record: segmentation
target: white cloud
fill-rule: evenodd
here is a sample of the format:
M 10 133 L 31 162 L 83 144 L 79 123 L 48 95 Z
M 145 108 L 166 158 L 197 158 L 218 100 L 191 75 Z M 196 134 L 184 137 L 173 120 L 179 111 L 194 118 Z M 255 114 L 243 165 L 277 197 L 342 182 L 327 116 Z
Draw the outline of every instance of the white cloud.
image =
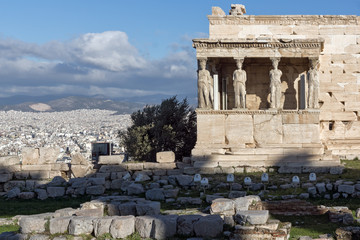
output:
M 70 48 L 75 59 L 86 64 L 91 64 L 112 71 L 122 71 L 128 68 L 142 68 L 142 66 L 146 64 L 146 61 L 138 55 L 137 49 L 128 42 L 128 38 L 125 33 L 117 31 L 107 31 L 109 32 L 97 33 L 88 33 L 75 40 L 70 43 Z
M 168 55 L 158 60 L 150 60 L 140 55 L 138 50 L 129 41 L 126 33 L 118 31 L 109 31 L 101 33 L 87 33 L 75 39 L 63 42 L 54 41 L 41 45 L 23 42 L 18 40 L 0 38 L 0 85 L 0 96 L 4 96 L 21 94 L 26 95 L 73 94 L 85 94 L 89 95 L 100 94 L 116 96 L 136 96 L 158 94 L 181 94 L 192 93 L 196 91 L 195 79 L 196 75 L 196 60 L 194 52 L 191 47 L 191 42 L 187 41 L 183 44 L 177 44 L 173 45 Z

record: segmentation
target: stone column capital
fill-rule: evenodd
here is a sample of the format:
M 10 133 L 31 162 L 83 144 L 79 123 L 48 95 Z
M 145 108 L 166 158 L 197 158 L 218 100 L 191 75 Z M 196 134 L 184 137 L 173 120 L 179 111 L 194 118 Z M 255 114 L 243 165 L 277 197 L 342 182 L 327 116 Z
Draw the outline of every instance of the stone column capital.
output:
M 245 58 L 246 57 L 234 57 L 235 62 L 236 61 L 240 61 L 243 62 Z
M 281 57 L 270 57 L 270 59 L 272 62 L 277 61 L 279 62 L 281 59 Z
M 198 57 L 197 60 L 200 61 L 206 61 L 209 59 L 206 57 Z

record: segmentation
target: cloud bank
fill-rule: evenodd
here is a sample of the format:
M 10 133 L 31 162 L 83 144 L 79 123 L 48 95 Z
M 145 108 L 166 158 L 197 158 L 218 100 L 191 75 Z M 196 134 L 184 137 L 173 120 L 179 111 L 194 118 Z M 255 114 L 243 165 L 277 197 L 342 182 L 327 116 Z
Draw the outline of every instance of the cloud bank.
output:
M 138 50 L 130 43 L 126 33 L 119 31 L 109 31 L 100 33 L 89 33 L 82 35 L 75 39 L 64 42 L 54 41 L 40 45 L 7 38 L 0 38 L 0 97 L 4 97 L 16 95 L 29 95 L 34 96 L 60 94 L 79 95 L 105 95 L 111 97 L 127 97 L 160 94 L 173 95 L 177 94 L 194 95 L 196 88 L 196 61 L 195 54 L 191 47 L 191 42 L 187 40 L 180 44 L 172 45 L 169 54 L 161 59 L 155 60 L 148 59 L 140 55 Z

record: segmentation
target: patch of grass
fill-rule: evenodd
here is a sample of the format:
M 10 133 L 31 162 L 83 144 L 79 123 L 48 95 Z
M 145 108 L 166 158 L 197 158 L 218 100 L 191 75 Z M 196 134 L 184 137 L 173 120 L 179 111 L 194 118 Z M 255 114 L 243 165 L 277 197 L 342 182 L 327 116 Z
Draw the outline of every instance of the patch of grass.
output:
M 323 215 L 315 216 L 291 216 L 275 215 L 274 217 L 282 222 L 291 222 L 292 224 L 290 235 L 290 239 L 297 239 L 301 236 L 309 236 L 313 238 L 317 238 L 320 234 L 330 234 L 335 235 L 335 230 L 342 226 L 337 223 L 333 223 L 329 222 L 327 213 Z
M 88 234 L 81 234 L 80 237 L 84 240 L 89 240 L 93 239 L 93 236 Z
M 341 176 L 341 178 L 346 179 L 355 180 L 353 181 L 358 180 L 360 179 L 359 175 L 360 171 L 360 161 L 357 159 L 353 159 L 355 160 L 341 160 L 341 163 L 344 164 L 345 168 L 343 173 Z
M 97 240 L 113 240 L 113 239 L 110 233 L 106 233 L 102 235 L 97 237 Z
M 0 226 L 0 234 L 4 232 L 18 232 L 20 228 L 18 225 L 13 224 L 11 225 L 4 225 Z
M 136 232 L 131 235 L 125 238 L 125 240 L 143 240 L 143 238 L 141 238 L 140 234 Z M 148 238 L 147 238 L 144 240 L 152 240 Z
M 80 204 L 90 200 L 90 197 L 81 197 L 77 198 L 67 198 L 39 200 L 35 199 L 29 200 L 14 199 L 8 200 L 0 198 L 0 218 L 10 218 L 16 215 L 28 215 L 44 213 L 49 212 L 53 212 L 59 209 L 69 207 L 76 208 L 80 206 Z

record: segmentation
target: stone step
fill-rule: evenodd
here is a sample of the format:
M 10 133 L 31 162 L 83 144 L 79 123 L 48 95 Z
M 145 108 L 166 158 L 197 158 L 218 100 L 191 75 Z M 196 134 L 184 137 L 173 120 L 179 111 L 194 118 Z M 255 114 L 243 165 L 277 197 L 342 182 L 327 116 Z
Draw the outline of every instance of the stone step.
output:
M 242 222 L 248 223 L 252 225 L 259 225 L 266 224 L 267 220 L 268 222 L 269 215 L 269 211 L 267 210 L 248 210 L 246 211 L 237 211 L 236 215 L 235 216 L 236 221 L 239 222 L 244 221 Z
M 295 154 L 300 155 L 323 154 L 324 152 L 324 148 L 322 147 L 317 147 L 297 148 L 293 147 L 283 148 L 279 147 L 279 148 L 274 147 L 270 148 L 251 148 L 237 149 L 236 151 L 228 152 L 224 152 L 223 154 L 219 153 L 219 151 L 214 152 L 211 154 L 218 155 L 251 155 L 249 154 L 256 155 L 260 155 L 269 154 L 274 155 L 272 154 L 281 155 Z
M 213 161 L 245 161 L 248 163 L 256 161 L 265 161 L 270 163 L 285 162 L 298 162 L 315 161 L 319 161 L 322 159 L 322 155 L 276 155 L 264 154 L 262 155 L 212 155 L 208 157 L 208 160 Z
M 321 156 L 314 156 L 313 158 L 297 157 L 289 158 L 291 157 L 285 158 L 277 158 L 269 159 L 265 157 L 257 159 L 253 159 L 253 155 L 245 156 L 242 160 L 233 155 L 226 155 L 226 158 L 215 157 L 217 158 L 211 158 L 210 160 L 196 161 L 192 164 L 196 168 L 202 168 L 206 167 L 211 168 L 220 166 L 221 167 L 232 167 L 249 166 L 260 167 L 283 166 L 296 166 L 323 167 L 327 167 L 340 166 L 340 161 L 337 157 L 329 160 L 321 160 Z

